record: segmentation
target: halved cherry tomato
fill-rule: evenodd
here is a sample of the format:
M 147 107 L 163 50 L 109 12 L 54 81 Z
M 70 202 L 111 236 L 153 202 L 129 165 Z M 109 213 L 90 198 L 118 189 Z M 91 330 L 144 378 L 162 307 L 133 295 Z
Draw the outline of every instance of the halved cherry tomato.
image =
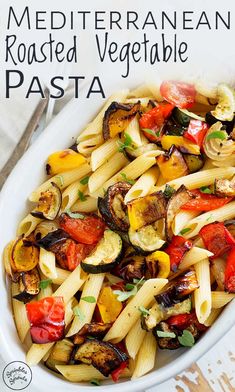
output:
M 227 257 L 225 272 L 225 288 L 227 291 L 231 293 L 235 293 L 235 247 L 233 247 L 229 253 Z
M 222 255 L 230 250 L 232 246 L 235 246 L 235 240 L 231 234 L 227 229 L 224 224 L 225 223 L 217 222 L 216 222 L 203 226 L 199 233 L 203 241 L 206 248 L 207 249 L 214 254 L 211 258 L 216 258 Z
M 181 236 L 173 236 L 171 242 L 164 251 L 170 256 L 170 260 L 171 270 L 175 272 L 177 269 L 185 253 L 190 250 L 192 246 L 192 242 L 188 240 Z
M 227 197 L 221 198 L 211 194 L 206 194 L 199 191 L 201 190 L 191 190 L 193 191 L 189 191 L 196 197 L 186 203 L 180 208 L 184 210 L 199 211 L 210 211 L 219 208 L 223 206 L 232 200 L 232 198 L 231 197 Z
M 111 373 L 111 376 L 114 382 L 117 382 L 120 376 L 123 372 L 126 367 L 127 367 L 128 363 L 127 361 L 123 362 L 122 362 L 120 366 Z
M 73 271 L 80 263 L 80 262 L 84 260 L 86 256 L 88 256 L 94 248 L 94 245 L 78 244 L 77 245 L 74 241 L 72 242 L 71 242 L 67 250 L 67 263 L 68 269 L 69 271 Z
M 180 108 L 186 108 L 192 106 L 195 101 L 196 91 L 193 85 L 188 83 L 173 81 L 165 81 L 161 84 L 160 88 L 160 92 L 163 98 L 168 102 Z
M 144 134 L 148 140 L 153 141 L 158 141 L 160 135 L 157 134 L 160 130 L 164 122 L 169 116 L 173 110 L 174 106 L 170 104 L 165 102 L 166 103 L 161 103 L 157 104 L 157 106 L 147 112 L 140 118 L 139 122 L 140 126 L 144 133 Z M 152 131 L 157 135 L 155 135 L 143 130 L 144 129 L 148 129 Z
M 167 320 L 168 325 L 175 327 L 181 330 L 183 330 L 187 328 L 191 325 L 194 324 L 197 328 L 199 331 L 203 331 L 207 329 L 207 327 L 199 322 L 196 315 L 195 311 L 190 312 L 192 313 L 186 314 L 181 314 L 173 316 L 172 316 L 169 318 Z
M 65 323 L 64 319 L 65 313 L 65 307 L 64 302 L 62 297 L 45 297 L 38 301 L 31 302 L 26 304 L 27 317 L 30 323 L 30 331 L 32 339 L 34 343 L 42 344 L 57 341 L 63 338 L 64 334 Z
M 98 242 L 102 238 L 105 228 L 105 224 L 103 220 L 97 216 L 93 215 L 83 215 L 83 218 L 71 218 L 68 214 L 64 213 L 60 216 L 59 223 L 61 228 L 70 235 L 72 239 L 81 243 L 86 244 L 94 244 Z
M 205 136 L 208 129 L 208 124 L 207 126 L 206 122 L 200 121 L 201 120 L 191 119 L 187 131 L 185 132 L 183 136 L 189 140 L 200 146 L 201 149 L 203 142 Z

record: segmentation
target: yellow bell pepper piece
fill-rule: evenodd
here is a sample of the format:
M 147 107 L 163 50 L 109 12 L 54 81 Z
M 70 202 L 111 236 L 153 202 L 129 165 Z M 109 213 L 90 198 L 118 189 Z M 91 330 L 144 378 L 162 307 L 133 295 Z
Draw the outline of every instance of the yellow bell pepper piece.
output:
M 165 135 L 161 138 L 161 142 L 163 149 L 168 150 L 170 149 L 172 145 L 176 145 L 174 146 L 181 148 L 183 152 L 191 154 L 198 155 L 200 154 L 200 147 L 196 144 L 191 142 L 182 136 L 177 136 Z
M 161 172 L 163 178 L 167 181 L 169 181 L 187 175 L 189 171 L 186 163 L 181 153 L 175 147 L 175 150 L 174 150 L 169 158 L 162 155 L 156 158 L 157 163 Z
M 117 300 L 117 296 L 114 294 L 112 289 L 108 286 L 104 287 L 103 287 L 100 293 L 97 303 L 101 318 L 104 323 L 111 323 L 115 321 L 119 314 L 122 310 L 122 303 Z
M 154 262 L 158 264 L 158 268 L 159 272 L 158 273 L 157 278 L 166 278 L 169 276 L 170 272 L 170 258 L 168 254 L 162 251 L 156 251 L 146 257 L 146 261 L 149 262 Z
M 59 173 L 77 168 L 81 165 L 86 162 L 86 158 L 82 155 L 70 149 L 67 149 L 62 151 L 58 151 L 52 154 L 48 157 L 46 168 L 47 169 L 47 173 L 51 175 L 59 174 Z

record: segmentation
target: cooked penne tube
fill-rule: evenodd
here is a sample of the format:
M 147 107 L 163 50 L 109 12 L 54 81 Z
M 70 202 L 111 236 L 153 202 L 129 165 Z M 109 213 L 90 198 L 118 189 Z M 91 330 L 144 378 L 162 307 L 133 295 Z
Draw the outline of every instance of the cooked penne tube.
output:
M 74 311 L 79 310 L 81 316 L 75 315 L 71 326 L 66 336 L 71 336 L 78 332 L 86 323 L 90 323 L 93 315 L 98 297 L 104 280 L 105 274 L 93 274 L 95 275 L 90 274 L 87 279 L 82 292 L 81 298 L 78 305 L 74 309 Z M 86 297 L 92 297 L 96 300 L 90 303 L 82 299 Z
M 146 332 L 141 326 L 141 320 L 139 319 L 130 330 L 127 335 L 125 339 L 125 343 L 126 347 L 128 353 L 131 358 L 135 359 L 136 356 L 138 352 L 146 334 Z
M 84 156 L 89 157 L 93 151 L 103 143 L 103 137 L 101 133 L 100 134 L 91 136 L 89 139 L 87 139 L 80 141 L 77 147 L 78 152 L 82 154 Z
M 199 262 L 208 257 L 214 256 L 213 255 L 213 253 L 205 249 L 194 246 L 189 250 L 189 251 L 185 253 L 185 255 L 179 265 L 179 269 L 184 270 L 182 269 L 186 269 L 195 264 Z
M 191 238 L 197 235 L 202 227 L 208 224 L 216 221 L 223 222 L 227 220 L 231 219 L 235 217 L 235 201 L 233 201 L 219 208 L 202 214 L 197 217 L 192 219 L 187 225 L 187 228 L 191 229 L 184 235 L 187 238 Z
M 41 287 L 39 292 L 37 296 L 37 300 L 39 300 L 46 297 L 52 296 L 53 292 L 51 283 L 50 282 L 46 282 L 49 283 L 45 286 L 47 287 Z M 41 281 L 46 280 L 47 278 L 40 270 L 40 275 Z
M 139 116 L 135 116 L 130 122 L 127 127 L 125 131 L 125 133 L 129 135 L 131 138 L 132 142 L 132 146 L 138 148 L 136 147 L 140 147 L 142 144 L 141 134 L 139 124 L 139 119 L 138 121 Z
M 97 198 L 96 198 L 89 196 L 84 196 L 87 198 L 83 201 L 78 201 L 72 205 L 71 210 L 72 212 L 76 211 L 83 212 L 92 212 L 97 210 L 97 202 L 98 202 Z
M 211 294 L 210 275 L 210 271 L 209 260 L 210 259 L 206 258 L 194 265 L 199 286 L 199 288 L 194 291 L 194 297 L 196 314 L 199 322 L 203 324 L 206 321 L 210 314 L 212 301 L 211 300 Z
M 17 236 L 19 236 L 23 235 L 27 237 L 28 236 L 32 233 L 40 222 L 42 222 L 42 219 L 34 217 L 29 213 L 19 224 L 18 228 L 17 229 Z
M 51 252 L 48 251 L 42 248 L 40 248 L 39 259 L 39 266 L 41 271 L 47 278 L 51 279 L 55 279 L 57 276 L 56 266 L 55 253 Z
M 27 334 L 29 330 L 30 326 L 27 316 L 26 308 L 24 303 L 16 299 L 14 299 L 14 296 L 18 294 L 19 292 L 18 284 L 13 282 L 11 284 L 12 304 L 13 312 L 14 316 L 14 320 L 19 338 L 22 343 L 23 343 Z
M 82 266 L 78 265 L 57 289 L 53 294 L 53 296 L 62 296 L 64 300 L 66 304 L 74 295 L 80 288 L 84 282 L 84 279 L 81 278 L 81 267 Z
M 101 166 L 109 159 L 118 151 L 118 142 L 119 138 L 115 136 L 115 138 L 107 140 L 107 141 L 93 151 L 92 150 L 90 164 L 93 172 L 99 168 Z
M 147 332 L 141 345 L 140 349 L 138 353 L 137 359 L 134 371 L 131 379 L 135 379 L 142 376 L 152 370 L 154 366 L 157 349 L 157 343 L 155 338 L 151 332 Z
M 91 365 L 81 364 L 77 365 L 56 365 L 56 369 L 68 380 L 72 382 L 75 382 L 90 381 L 93 379 L 102 380 L 106 380 L 110 378 L 108 376 L 108 378 L 103 375 L 95 368 Z M 126 368 L 120 375 L 121 378 L 125 378 L 130 376 L 130 372 L 128 368 Z
M 71 184 L 63 191 L 62 195 L 62 199 L 61 210 L 62 212 L 70 208 L 79 198 L 79 192 L 85 193 L 84 192 L 86 191 L 87 187 L 87 185 L 83 185 L 80 181 L 82 180 L 77 180 Z
M 172 224 L 172 230 L 174 235 L 179 235 L 182 229 L 187 227 L 187 223 L 200 214 L 200 212 L 194 211 L 186 211 L 182 210 L 176 214 Z
M 235 294 L 225 292 L 221 291 L 213 291 L 211 292 L 212 302 L 212 308 L 218 309 L 219 308 L 224 307 L 224 306 L 235 298 Z
M 56 272 L 57 276 L 56 277 L 52 279 L 52 282 L 57 285 L 60 285 L 70 276 L 71 272 L 58 267 L 56 267 Z
M 159 174 L 159 169 L 156 167 L 152 167 L 143 174 L 142 175 L 131 188 L 126 195 L 124 200 L 125 204 L 133 199 L 137 198 L 138 197 L 142 197 L 148 194 L 152 187 L 156 182 L 158 178 Z
M 210 313 L 208 317 L 204 322 L 203 324 L 208 327 L 210 327 L 215 321 L 218 317 L 222 311 L 224 309 L 220 308 L 214 309 L 212 308 Z
M 69 185 L 87 175 L 91 170 L 89 163 L 85 163 L 78 167 L 78 168 L 60 173 L 56 175 L 55 175 L 46 181 L 41 185 L 34 191 L 30 194 L 29 200 L 33 202 L 37 202 L 39 200 L 41 193 L 46 191 L 48 189 L 52 182 L 54 183 L 62 190 L 69 186 Z
M 89 178 L 88 185 L 89 191 L 91 194 L 93 193 L 102 186 L 102 184 L 109 180 L 109 179 L 123 167 L 127 165 L 128 161 L 128 160 L 124 155 L 124 154 L 120 152 L 116 152 L 108 161 L 101 166 L 93 173 L 91 175 Z
M 120 342 L 127 334 L 132 327 L 140 317 L 140 312 L 138 308 L 140 306 L 148 307 L 148 306 L 152 301 L 154 296 L 165 286 L 168 281 L 167 279 L 148 279 L 143 285 L 136 294 L 131 300 L 120 314 L 104 338 L 105 341 L 115 341 L 115 343 Z

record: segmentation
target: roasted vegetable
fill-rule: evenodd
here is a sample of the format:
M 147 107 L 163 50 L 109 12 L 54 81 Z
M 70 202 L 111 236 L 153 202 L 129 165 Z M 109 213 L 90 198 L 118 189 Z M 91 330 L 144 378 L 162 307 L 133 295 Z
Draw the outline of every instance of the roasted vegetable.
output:
M 179 302 L 180 302 L 184 299 L 195 290 L 199 287 L 198 284 L 196 275 L 195 271 L 191 269 L 170 282 L 167 286 L 165 290 L 161 293 L 155 296 L 156 301 L 163 307 L 168 308 Z
M 160 349 L 164 349 L 173 350 L 179 348 L 180 346 L 179 340 L 177 338 L 177 334 L 174 328 L 169 326 L 167 323 L 168 322 L 161 322 L 159 323 L 154 330 L 153 333 L 157 340 L 158 345 Z M 164 332 L 166 334 L 173 334 L 171 335 L 175 337 L 158 337 L 158 331 Z
M 226 262 L 224 259 L 220 258 L 216 258 L 216 259 L 211 260 L 210 265 L 212 274 L 215 279 L 217 286 L 220 289 L 218 290 L 224 291 L 225 287 L 225 274 Z
M 168 254 L 162 251 L 155 251 L 155 252 L 147 256 L 146 258 L 147 276 L 150 278 L 167 278 L 170 272 L 170 258 Z
M 208 129 L 208 124 L 207 126 L 206 122 L 199 120 L 191 120 L 187 129 L 185 133 L 184 134 L 184 138 L 185 138 L 196 144 L 201 148 L 206 134 Z
M 37 206 L 31 213 L 34 217 L 51 220 L 54 220 L 57 216 L 61 207 L 62 197 L 60 189 L 56 184 L 52 182 L 51 185 L 47 191 L 41 193 Z
M 162 236 L 158 229 L 157 224 L 157 222 L 150 225 L 148 225 L 141 228 L 137 230 L 132 230 L 134 229 L 130 228 L 128 233 L 130 242 L 136 250 L 138 252 L 142 254 L 144 254 L 155 251 L 155 250 L 159 249 L 163 246 L 165 242 L 162 238 Z
M 14 298 L 25 303 L 26 303 L 39 293 L 40 289 L 39 287 L 40 281 L 40 276 L 36 268 L 33 269 L 27 272 L 23 272 L 20 274 L 19 281 L 19 294 L 15 295 Z
M 184 313 L 176 315 L 172 315 L 167 321 L 168 325 L 176 328 L 179 330 L 189 329 L 190 330 L 192 326 L 196 327 L 199 333 L 200 332 L 204 331 L 208 328 L 206 326 L 200 323 L 199 322 L 196 315 L 195 310 L 193 310 L 187 314 Z M 194 333 L 197 332 L 194 328 L 194 332 L 192 329 L 192 333 L 194 337 L 196 337 Z
M 37 245 L 49 251 L 52 251 L 53 246 L 65 241 L 69 238 L 69 234 L 67 234 L 64 230 L 60 229 L 53 231 L 44 236 L 36 242 Z
M 156 142 L 160 140 L 160 132 L 163 125 L 165 121 L 169 116 L 174 106 L 168 103 L 164 102 L 160 103 L 159 103 L 153 108 L 144 114 L 140 119 L 139 123 L 142 130 L 147 139 L 153 142 Z
M 67 364 L 70 362 L 70 357 L 72 353 L 74 346 L 74 345 L 71 341 L 67 339 L 62 339 L 64 340 L 59 341 L 54 345 L 52 350 L 48 358 L 45 363 L 46 366 L 54 371 L 57 371 L 56 366 L 56 365 L 60 365 Z
M 161 144 L 164 150 L 170 150 L 170 149 L 174 144 L 182 154 L 183 153 L 198 155 L 200 154 L 200 147 L 196 144 L 188 140 L 182 136 L 176 136 L 164 135 L 161 139 Z
M 196 92 L 195 87 L 191 84 L 182 82 L 174 81 L 163 81 L 160 87 L 160 92 L 163 98 L 168 102 L 169 102 L 175 106 L 176 106 L 183 109 L 189 107 L 195 102 Z
M 105 112 L 103 122 L 103 134 L 104 140 L 108 140 L 109 138 L 113 138 L 119 133 L 123 132 L 127 127 L 129 123 L 133 118 L 140 110 L 140 102 L 132 104 L 124 104 L 116 102 L 112 102 L 111 104 Z
M 182 154 L 181 153 L 175 146 L 172 146 L 168 153 L 164 154 L 166 155 L 161 155 L 156 158 L 156 161 L 158 165 L 163 178 L 167 181 L 169 181 L 187 175 L 189 171 L 185 161 Z
M 164 217 L 165 213 L 166 202 L 163 194 L 161 191 L 142 197 L 140 197 L 131 201 L 127 204 L 128 210 L 128 214 L 131 230 L 137 230 L 144 226 L 148 225 Z
M 61 214 L 59 221 L 60 226 L 64 231 L 68 233 L 71 238 L 78 242 L 85 244 L 95 244 L 102 238 L 105 228 L 105 224 L 102 219 L 94 214 L 81 214 L 74 212 L 71 218 L 71 214 L 65 213 Z
M 214 187 L 215 191 L 215 194 L 220 197 L 234 197 L 235 195 L 235 178 L 234 176 L 231 180 L 225 179 L 215 179 Z
M 227 130 L 228 134 L 233 131 L 234 125 L 234 117 L 233 120 L 229 121 L 221 121 L 223 126 L 226 127 L 226 132 Z M 210 126 L 218 122 L 218 119 L 214 117 L 211 113 L 212 112 L 208 112 L 207 114 L 206 112 L 206 121 Z
M 44 237 L 48 234 L 52 232 L 54 232 L 58 229 L 58 225 L 56 221 L 52 221 L 44 220 L 38 224 L 34 232 L 34 234 L 36 241 L 37 241 Z
M 112 371 L 118 368 L 121 364 L 123 362 L 127 361 L 128 358 L 127 355 L 118 348 L 110 343 L 99 341 L 96 339 L 87 339 L 82 345 L 78 347 L 76 353 L 75 351 L 74 357 L 75 361 L 80 361 L 84 363 L 93 365 L 97 369 L 105 376 L 108 377 Z
M 204 211 L 210 211 L 221 207 L 231 201 L 233 199 L 226 197 L 218 197 L 212 194 L 208 194 L 204 193 L 199 190 L 196 190 L 198 189 L 190 191 L 190 192 L 193 198 L 185 203 L 181 208 L 184 210 L 197 211 L 203 212 Z
M 74 344 L 81 344 L 82 341 L 81 338 L 85 341 L 85 337 L 88 335 L 93 337 L 102 338 L 103 338 L 108 329 L 110 328 L 112 324 L 110 323 L 106 323 L 90 322 L 92 323 L 87 323 L 81 328 L 79 332 L 78 332 L 73 336 L 73 340 Z
M 176 107 L 175 107 L 172 113 L 172 116 L 176 121 L 178 123 L 184 127 L 188 127 L 191 120 L 201 121 L 201 123 L 205 119 L 185 109 L 180 109 Z
M 183 135 L 186 130 L 186 128 L 178 123 L 172 115 L 165 123 L 162 129 L 162 134 L 166 135 L 179 136 L 183 136 Z
M 120 236 L 116 233 L 110 230 L 105 230 L 103 237 L 100 241 L 97 246 L 92 253 L 81 262 L 82 269 L 86 272 L 94 274 L 98 273 L 107 272 L 111 270 L 116 264 L 118 264 L 121 259 L 122 255 L 122 241 Z
M 235 238 L 235 220 L 233 219 L 231 220 L 226 220 L 224 223 L 226 227 L 233 237 Z
M 29 271 L 35 268 L 37 265 L 39 261 L 39 251 L 37 247 L 33 245 L 31 241 L 30 241 L 26 238 L 20 238 L 15 241 L 15 242 L 12 248 L 11 256 L 10 261 L 13 272 L 24 272 Z
M 176 214 L 178 213 L 181 208 L 185 203 L 193 198 L 193 196 L 187 189 L 184 185 L 181 185 L 179 189 L 175 192 L 173 194 L 169 200 L 166 207 L 165 229 L 165 230 L 167 241 L 170 241 L 173 235 L 171 227 Z
M 211 258 L 216 258 L 222 255 L 227 252 L 233 247 L 235 246 L 235 240 L 225 226 L 224 223 L 219 222 L 216 222 L 203 226 L 199 233 L 207 250 L 208 250 L 214 254 Z
M 225 290 L 229 292 L 230 293 L 235 293 L 235 249 L 234 246 L 228 254 L 226 262 L 225 273 Z
M 127 193 L 130 189 L 131 185 L 126 182 L 118 182 L 113 185 L 109 187 L 106 193 L 104 198 L 98 198 L 98 208 L 103 218 L 107 224 L 112 230 L 123 231 L 127 231 L 129 227 L 129 223 L 127 213 L 127 208 L 124 202 L 124 198 Z
M 170 257 L 170 266 L 172 271 L 175 272 L 178 268 L 186 252 L 187 252 L 191 249 L 193 245 L 191 241 L 186 239 L 182 236 L 173 236 L 171 241 L 170 243 L 165 250 L 165 251 Z
M 189 170 L 189 173 L 193 173 L 198 171 L 203 167 L 204 163 L 203 157 L 202 155 L 184 154 L 184 156 L 183 156 Z
M 235 105 L 235 101 L 234 90 L 227 85 L 225 84 L 220 84 L 217 89 L 218 99 L 218 103 L 215 108 L 211 113 L 213 116 L 219 120 L 224 121 L 232 121 L 234 117 Z
M 145 261 L 144 256 L 136 255 L 132 255 L 124 258 L 121 262 L 115 269 L 115 274 L 123 279 L 128 282 L 132 282 L 134 278 L 135 279 L 141 279 L 145 274 Z
M 106 286 L 101 289 L 101 291 L 97 301 L 97 305 L 99 310 L 100 316 L 103 323 L 113 323 L 116 319 L 122 310 L 123 307 L 121 302 L 117 300 L 117 296 L 113 293 L 112 287 Z
M 66 150 L 55 152 L 49 156 L 47 162 L 46 166 L 46 170 L 48 175 L 53 175 L 58 174 L 65 171 L 71 170 L 77 168 L 82 164 L 86 162 L 86 158 L 82 155 L 72 149 L 66 149 Z

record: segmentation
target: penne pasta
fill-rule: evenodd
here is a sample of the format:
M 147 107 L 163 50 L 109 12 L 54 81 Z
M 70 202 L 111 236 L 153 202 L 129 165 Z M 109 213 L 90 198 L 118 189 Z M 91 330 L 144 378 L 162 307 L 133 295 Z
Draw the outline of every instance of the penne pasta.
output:
M 103 380 L 110 379 L 103 375 L 96 369 L 93 366 L 84 364 L 80 364 L 78 365 L 56 365 L 56 369 L 68 380 L 72 382 L 75 382 L 90 381 L 93 379 L 99 380 Z M 121 378 L 125 378 L 130 376 L 130 372 L 128 368 L 127 367 L 120 375 Z
M 81 287 L 85 280 L 81 278 L 81 267 L 82 266 L 78 265 L 63 282 L 53 294 L 53 296 L 62 296 L 64 300 L 65 303 L 69 302 L 69 301 L 80 288 Z
M 159 176 L 159 169 L 156 167 L 152 167 L 143 174 L 142 175 L 131 188 L 126 195 L 124 200 L 125 204 L 126 204 L 133 199 L 137 198 L 138 197 L 142 197 L 148 194 L 152 187 L 156 182 Z
M 87 186 L 82 184 L 79 179 L 71 184 L 63 191 L 62 195 L 62 199 L 61 210 L 62 212 L 67 210 L 71 208 L 71 207 L 79 198 L 79 192 L 85 193 L 84 192 L 86 191 L 87 187 Z
M 235 294 L 231 294 L 226 292 L 220 291 L 213 291 L 211 292 L 212 304 L 212 308 L 214 308 L 216 309 L 224 307 L 224 306 L 235 298 Z
M 131 379 L 135 379 L 142 376 L 152 370 L 154 366 L 157 348 L 157 343 L 155 338 L 151 332 L 147 332 L 144 338 L 139 351 L 138 354 L 136 363 L 134 371 Z
M 125 133 L 129 135 L 132 141 L 132 146 L 135 148 L 139 147 L 143 144 L 142 142 L 140 129 L 139 124 L 139 116 L 137 115 L 131 120 L 125 131 Z
M 203 324 L 206 321 L 210 314 L 212 305 L 211 296 L 210 273 L 209 261 L 207 257 L 199 262 L 194 266 L 199 286 L 199 288 L 194 291 L 194 297 L 196 314 L 199 322 Z
M 222 311 L 222 308 L 212 309 L 214 308 L 212 308 L 210 313 L 208 317 L 204 322 L 203 324 L 208 327 L 210 327 L 216 320 Z
M 186 211 L 182 210 L 176 214 L 172 224 L 172 230 L 174 235 L 179 235 L 182 229 L 186 227 L 187 227 L 187 223 L 200 214 L 199 212 L 195 211 Z
M 60 285 L 70 276 L 71 272 L 58 267 L 56 267 L 56 277 L 52 279 L 52 282 L 57 285 Z
M 19 236 L 23 235 L 27 237 L 28 236 L 32 233 L 40 222 L 42 222 L 42 219 L 34 217 L 29 213 L 19 224 L 18 228 L 17 229 L 17 236 Z
M 87 157 L 89 157 L 93 151 L 103 143 L 103 138 L 102 134 L 97 134 L 99 135 L 94 135 L 89 138 L 79 142 L 78 146 L 77 147 L 78 152 Z
M 118 151 L 118 141 L 119 139 L 120 138 L 116 137 L 108 140 L 99 147 L 92 151 L 91 156 L 90 164 L 93 172 L 96 170 L 101 166 L 109 159 Z
M 135 359 L 136 356 L 145 337 L 146 333 L 146 332 L 141 326 L 141 320 L 139 319 L 133 326 L 128 333 L 125 339 L 125 343 L 126 347 L 128 353 L 131 358 Z
M 14 316 L 14 320 L 19 338 L 22 343 L 23 343 L 27 334 L 29 330 L 30 326 L 27 316 L 26 308 L 24 303 L 16 299 L 13 297 L 19 293 L 18 284 L 13 282 L 12 281 L 11 287 L 12 303 L 12 307 Z
M 77 201 L 71 208 L 71 212 L 76 211 L 88 213 L 91 212 L 96 211 L 98 207 L 97 205 L 98 199 L 90 196 L 85 196 L 86 199 L 83 201 Z
M 213 253 L 205 249 L 199 247 L 193 246 L 185 255 L 179 265 L 179 269 L 182 270 L 186 269 L 205 259 L 205 258 L 213 256 Z
M 46 277 L 50 279 L 54 279 L 57 277 L 56 264 L 55 258 L 55 254 L 46 250 L 42 248 L 40 248 L 39 262 L 39 266 L 41 271 Z

